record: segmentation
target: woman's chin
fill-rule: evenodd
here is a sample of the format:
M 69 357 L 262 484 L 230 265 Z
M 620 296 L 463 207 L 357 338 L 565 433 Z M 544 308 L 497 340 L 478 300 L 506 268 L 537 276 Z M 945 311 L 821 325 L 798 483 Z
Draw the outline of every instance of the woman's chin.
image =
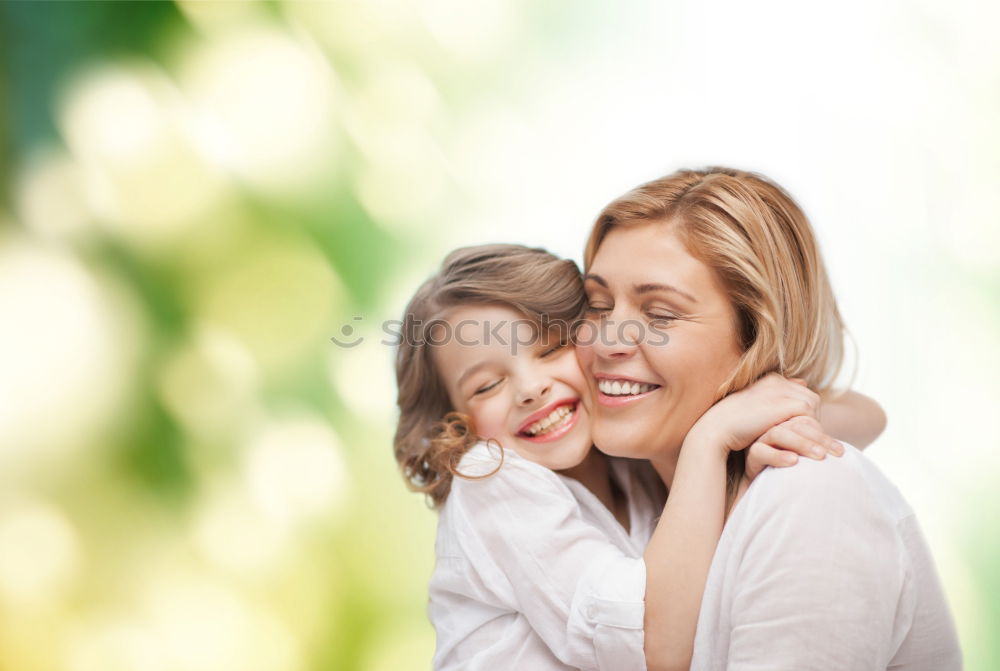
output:
M 661 424 L 657 426 L 637 426 L 635 422 L 617 422 L 595 423 L 592 432 L 594 445 L 602 452 L 609 455 L 637 459 L 655 459 L 679 454 L 683 438 L 683 434 L 678 438 L 676 432 Z
M 644 451 L 646 443 L 640 433 L 635 431 L 633 427 L 621 427 L 619 431 L 611 426 L 600 430 L 594 430 L 592 434 L 595 446 L 603 453 L 613 456 L 636 458 L 647 458 L 647 455 L 639 454 Z

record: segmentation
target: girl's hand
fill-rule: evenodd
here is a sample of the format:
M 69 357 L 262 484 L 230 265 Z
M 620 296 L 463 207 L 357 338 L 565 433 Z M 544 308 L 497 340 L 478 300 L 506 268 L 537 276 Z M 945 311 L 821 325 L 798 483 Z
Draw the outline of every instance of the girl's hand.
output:
M 813 456 L 813 449 L 818 446 L 828 451 L 836 451 L 837 444 L 831 437 L 814 432 L 815 424 L 799 422 L 782 427 L 778 426 L 795 417 L 807 417 L 815 420 L 821 397 L 806 387 L 802 380 L 790 380 L 773 372 L 744 389 L 719 400 L 695 423 L 684 442 L 704 443 L 720 450 L 723 457 L 728 456 L 729 452 L 741 450 L 757 442 L 774 429 L 762 443 L 764 447 L 787 450 L 807 456 Z M 755 455 L 768 466 L 776 456 L 762 447 L 756 450 Z
M 812 417 L 802 415 L 794 417 L 771 428 L 748 448 L 745 470 L 745 476 L 748 482 L 753 480 L 766 466 L 779 467 L 790 466 L 798 462 L 798 455 L 808 456 L 817 460 L 822 459 L 829 453 L 840 456 L 844 453 L 843 445 L 825 433 L 818 420 Z

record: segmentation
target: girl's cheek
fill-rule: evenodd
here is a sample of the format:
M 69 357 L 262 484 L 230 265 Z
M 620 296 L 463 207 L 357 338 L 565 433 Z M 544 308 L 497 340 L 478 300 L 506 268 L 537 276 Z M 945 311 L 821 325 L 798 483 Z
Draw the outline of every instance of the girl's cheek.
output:
M 502 411 L 502 403 L 492 403 L 478 409 L 477 413 L 473 417 L 473 421 L 477 429 L 478 435 L 485 438 L 493 438 L 500 437 L 503 433 L 504 421 L 505 417 Z

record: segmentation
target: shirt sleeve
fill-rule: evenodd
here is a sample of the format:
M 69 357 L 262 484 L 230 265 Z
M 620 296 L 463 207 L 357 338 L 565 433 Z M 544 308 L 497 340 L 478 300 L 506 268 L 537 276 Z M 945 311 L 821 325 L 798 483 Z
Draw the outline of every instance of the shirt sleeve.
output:
M 911 592 L 912 572 L 894 520 L 878 504 L 850 456 L 818 462 L 805 461 L 790 469 L 770 469 L 766 495 L 753 497 L 742 534 L 742 551 L 735 578 L 727 668 L 731 671 L 783 670 L 886 669 L 900 640 L 896 614 Z
M 491 476 L 474 480 L 455 478 L 447 505 L 456 506 L 462 520 L 461 540 L 465 554 L 473 560 L 485 581 L 527 619 L 530 625 L 561 662 L 580 669 L 644 670 L 643 629 L 646 570 L 642 557 L 631 557 L 617 547 L 599 527 L 583 518 L 580 508 L 565 484 L 554 473 L 526 460 L 508 457 L 498 472 Z

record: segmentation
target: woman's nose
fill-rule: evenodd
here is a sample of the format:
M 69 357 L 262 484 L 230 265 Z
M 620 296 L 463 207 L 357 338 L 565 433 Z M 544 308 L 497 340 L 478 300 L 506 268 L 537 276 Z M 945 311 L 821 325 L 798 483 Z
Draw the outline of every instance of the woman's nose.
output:
M 642 336 L 642 324 L 635 320 L 609 318 L 597 320 L 589 320 L 579 329 L 577 342 L 577 346 L 587 348 L 593 352 L 597 357 L 608 359 L 623 359 L 631 357 L 635 352 Z

